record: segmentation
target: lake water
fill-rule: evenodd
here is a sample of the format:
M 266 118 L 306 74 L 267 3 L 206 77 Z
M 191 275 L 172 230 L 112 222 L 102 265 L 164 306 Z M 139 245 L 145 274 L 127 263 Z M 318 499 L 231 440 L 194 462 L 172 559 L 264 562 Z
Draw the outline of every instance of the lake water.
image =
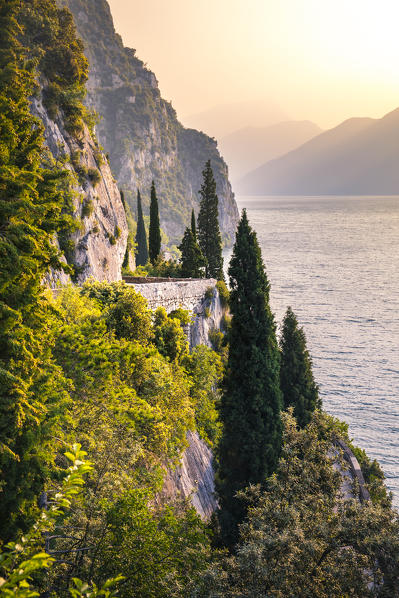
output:
M 241 198 L 237 200 L 240 208 L 246 207 L 250 222 L 257 233 L 271 287 L 271 305 L 279 324 L 289 304 L 304 327 L 313 361 L 314 374 L 319 386 L 325 410 L 348 423 L 355 442 L 380 462 L 386 475 L 388 487 L 393 491 L 395 504 L 399 505 L 399 203 L 399 197 L 318 197 Z

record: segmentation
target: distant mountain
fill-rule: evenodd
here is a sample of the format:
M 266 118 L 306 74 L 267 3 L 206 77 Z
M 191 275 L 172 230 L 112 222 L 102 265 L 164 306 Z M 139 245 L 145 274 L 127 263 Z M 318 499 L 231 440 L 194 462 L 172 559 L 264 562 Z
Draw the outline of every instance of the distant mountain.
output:
M 288 119 L 289 117 L 277 106 L 269 102 L 261 101 L 244 101 L 223 104 L 214 107 L 197 114 L 187 116 L 182 118 L 182 121 L 185 126 L 197 129 L 215 138 L 219 141 L 224 137 L 244 127 L 264 127 L 272 125 Z
M 219 145 L 221 152 L 229 167 L 229 172 L 233 185 L 246 174 L 268 161 L 287 153 L 320 134 L 323 130 L 311 121 L 285 121 L 266 127 L 245 127 L 221 139 Z
M 235 188 L 239 193 L 247 195 L 322 195 L 331 194 L 342 195 L 346 194 L 361 195 L 399 194 L 399 108 L 380 119 L 360 118 L 349 119 L 337 127 L 325 132 L 285 155 L 277 159 L 270 161 L 242 178 Z

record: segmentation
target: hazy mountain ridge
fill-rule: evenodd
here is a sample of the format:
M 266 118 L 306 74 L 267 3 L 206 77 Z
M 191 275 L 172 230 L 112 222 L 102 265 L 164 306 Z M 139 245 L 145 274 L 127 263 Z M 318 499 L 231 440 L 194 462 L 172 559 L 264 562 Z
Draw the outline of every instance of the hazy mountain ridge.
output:
M 346 195 L 390 195 L 399 193 L 399 171 L 397 167 L 397 157 L 399 153 L 399 108 L 379 119 L 361 118 L 353 118 L 345 121 L 338 126 L 317 136 L 300 147 L 277 159 L 270 161 L 242 178 L 237 185 L 238 192 L 249 195 Z
M 240 178 L 266 162 L 281 156 L 298 147 L 309 140 L 322 133 L 322 129 L 312 121 L 286 121 L 265 127 L 244 127 L 221 139 L 219 143 L 220 149 L 229 166 L 230 174 L 233 184 L 237 183 Z
M 121 38 L 115 31 L 109 6 L 106 0 L 59 0 L 59 4 L 68 7 L 74 16 L 78 31 L 85 44 L 85 52 L 90 64 L 87 104 L 98 112 L 101 118 L 97 128 L 99 140 L 109 155 L 111 166 L 120 186 L 124 190 L 128 203 L 134 208 L 137 187 L 141 188 L 145 210 L 148 204 L 151 181 L 154 179 L 158 192 L 162 227 L 168 235 L 171 244 L 180 241 L 184 228 L 189 222 L 192 207 L 198 205 L 198 193 L 204 161 L 210 158 L 215 176 L 220 203 L 219 214 L 222 233 L 226 242 L 232 243 L 238 217 L 238 211 L 228 178 L 228 169 L 218 151 L 216 141 L 208 136 L 185 129 L 180 123 L 171 104 L 162 99 L 155 76 L 135 54 L 135 50 L 124 47 Z

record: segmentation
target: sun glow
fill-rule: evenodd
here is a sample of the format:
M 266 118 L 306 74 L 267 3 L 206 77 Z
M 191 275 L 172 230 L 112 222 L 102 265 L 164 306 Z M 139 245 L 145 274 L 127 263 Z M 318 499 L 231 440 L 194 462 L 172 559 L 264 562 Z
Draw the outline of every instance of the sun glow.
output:
M 324 126 L 331 126 L 350 116 L 381 116 L 399 105 L 399 0 L 277 0 L 144 0 L 110 0 L 117 27 L 127 44 L 137 48 L 138 53 L 157 74 L 163 94 L 172 100 L 180 115 L 203 110 L 213 105 L 234 101 L 262 100 L 277 103 L 291 118 L 309 118 Z

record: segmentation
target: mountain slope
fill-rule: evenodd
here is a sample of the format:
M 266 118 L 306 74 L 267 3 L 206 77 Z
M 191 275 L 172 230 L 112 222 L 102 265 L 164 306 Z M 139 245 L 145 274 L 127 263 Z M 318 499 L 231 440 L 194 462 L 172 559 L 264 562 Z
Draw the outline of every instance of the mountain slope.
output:
M 185 125 L 203 131 L 219 140 L 228 135 L 232 134 L 238 129 L 249 127 L 267 127 L 280 122 L 288 120 L 289 117 L 277 106 L 270 102 L 260 101 L 251 101 L 231 102 L 215 106 L 202 112 L 184 117 L 183 121 Z
M 101 118 L 97 128 L 98 138 L 109 155 L 112 169 L 131 207 L 135 209 L 136 193 L 138 186 L 142 192 L 144 211 L 148 210 L 150 185 L 154 178 L 158 193 L 160 207 L 161 225 L 169 238 L 169 245 L 180 241 L 184 228 L 189 223 L 192 206 L 197 206 L 202 171 L 205 161 L 210 158 L 215 175 L 220 203 L 219 208 L 220 224 L 225 242 L 232 243 L 238 216 L 238 211 L 228 178 L 227 166 L 218 153 L 216 141 L 207 136 L 183 127 L 179 122 L 172 105 L 162 99 L 155 76 L 135 55 L 135 50 L 123 47 L 121 38 L 115 31 L 109 6 L 106 0 L 59 0 L 59 4 L 68 7 L 73 14 L 79 33 L 85 44 L 85 52 L 90 64 L 87 104 L 98 112 Z
M 223 156 L 229 165 L 229 170 L 233 184 L 249 172 L 271 160 L 276 158 L 298 147 L 321 133 L 322 129 L 310 121 L 286 121 L 267 127 L 245 127 L 221 139 L 219 145 Z
M 345 194 L 362 195 L 397 194 L 399 190 L 399 170 L 397 166 L 399 151 L 399 108 L 380 119 L 359 118 L 349 119 L 337 127 L 319 135 L 302 146 L 280 158 L 271 161 L 242 178 L 237 186 L 240 193 L 257 195 L 270 194 L 304 195 Z

